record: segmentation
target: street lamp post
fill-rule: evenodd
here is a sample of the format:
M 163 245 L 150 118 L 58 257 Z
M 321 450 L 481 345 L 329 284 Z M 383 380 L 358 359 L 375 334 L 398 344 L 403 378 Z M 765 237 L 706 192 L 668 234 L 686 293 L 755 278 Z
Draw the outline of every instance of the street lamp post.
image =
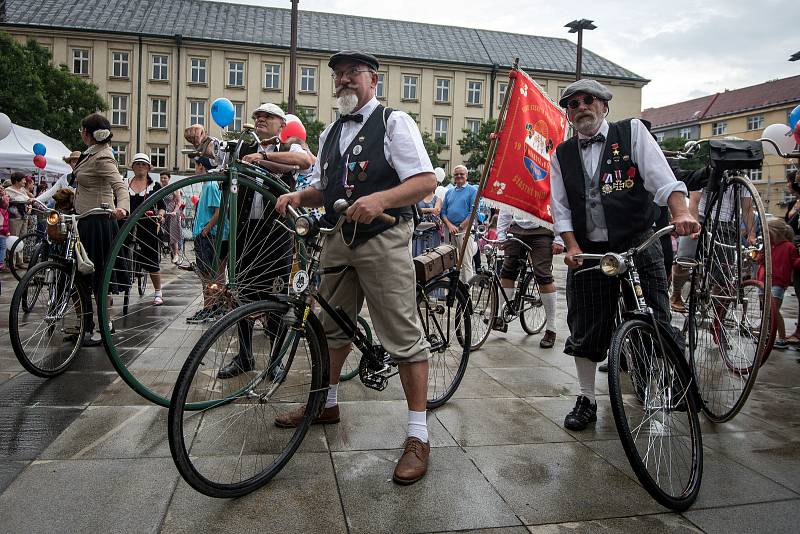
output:
M 582 36 L 583 30 L 594 30 L 596 27 L 591 20 L 583 19 L 575 20 L 564 26 L 570 28 L 569 33 L 578 33 L 576 68 L 576 81 L 581 79 L 582 55 Z
M 292 7 L 291 10 L 291 26 L 290 49 L 290 72 L 289 81 L 288 112 L 294 115 L 296 106 L 296 85 L 297 63 L 297 42 L 298 20 L 298 6 L 299 0 L 291 0 Z

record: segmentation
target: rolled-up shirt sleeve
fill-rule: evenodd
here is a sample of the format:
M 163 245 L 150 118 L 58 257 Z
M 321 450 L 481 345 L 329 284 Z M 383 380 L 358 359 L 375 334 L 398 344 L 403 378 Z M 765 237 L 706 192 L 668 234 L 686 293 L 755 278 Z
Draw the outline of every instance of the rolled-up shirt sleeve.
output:
M 641 121 L 637 119 L 631 119 L 632 136 L 632 158 L 644 180 L 645 187 L 654 197 L 654 202 L 660 206 L 666 206 L 669 195 L 678 190 L 688 197 L 688 191 L 685 183 L 677 180 L 664 155 L 659 145 Z
M 551 161 L 550 175 L 551 185 L 551 210 L 554 221 L 554 232 L 557 234 L 574 231 L 572 221 L 571 210 L 563 181 L 563 178 L 557 156 L 554 152 Z
M 394 110 L 387 121 L 387 132 L 385 141 L 388 141 L 388 148 L 385 152 L 387 160 L 394 169 L 401 181 L 421 173 L 434 171 L 428 154 L 424 146 L 417 124 L 407 113 Z

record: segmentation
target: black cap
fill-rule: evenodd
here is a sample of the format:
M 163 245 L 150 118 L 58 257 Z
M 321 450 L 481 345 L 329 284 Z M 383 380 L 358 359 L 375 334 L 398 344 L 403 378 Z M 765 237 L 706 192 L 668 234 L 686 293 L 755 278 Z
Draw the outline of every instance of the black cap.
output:
M 328 66 L 333 69 L 339 63 L 345 61 L 358 62 L 366 65 L 372 69 L 377 71 L 379 68 L 379 60 L 374 56 L 365 52 L 349 50 L 343 50 L 331 56 L 328 63 Z

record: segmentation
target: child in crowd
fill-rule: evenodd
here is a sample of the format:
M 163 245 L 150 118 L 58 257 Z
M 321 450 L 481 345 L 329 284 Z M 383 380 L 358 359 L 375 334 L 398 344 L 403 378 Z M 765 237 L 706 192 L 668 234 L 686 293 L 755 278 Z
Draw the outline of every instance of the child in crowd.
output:
M 800 269 L 800 256 L 793 242 L 794 233 L 790 226 L 782 219 L 773 219 L 768 222 L 768 228 L 771 245 L 772 271 L 772 297 L 776 302 L 777 316 L 776 316 L 778 336 L 774 344 L 774 349 L 785 349 L 788 345 L 786 338 L 785 323 L 780 311 L 785 291 L 792 283 L 792 274 L 794 269 Z M 764 281 L 763 257 L 758 259 L 760 264 L 757 275 L 759 281 Z
M 8 270 L 5 264 L 5 260 L 7 247 L 7 239 L 10 234 L 9 225 L 8 207 L 9 203 L 9 199 L 4 189 L 0 186 L 0 272 L 7 272 Z

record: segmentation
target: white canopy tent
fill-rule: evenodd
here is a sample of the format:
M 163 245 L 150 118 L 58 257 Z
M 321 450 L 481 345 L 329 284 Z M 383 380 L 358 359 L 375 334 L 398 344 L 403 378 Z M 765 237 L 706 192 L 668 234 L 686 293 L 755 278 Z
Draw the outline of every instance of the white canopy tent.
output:
M 47 164 L 43 172 L 47 175 L 53 177 L 71 172 L 71 168 L 62 158 L 71 152 L 62 142 L 47 136 L 39 131 L 13 124 L 11 132 L 8 136 L 0 141 L 0 173 L 7 175 L 16 170 L 31 172 L 38 170 L 33 163 L 34 154 L 33 149 L 34 144 L 41 143 L 47 148 L 45 156 Z

